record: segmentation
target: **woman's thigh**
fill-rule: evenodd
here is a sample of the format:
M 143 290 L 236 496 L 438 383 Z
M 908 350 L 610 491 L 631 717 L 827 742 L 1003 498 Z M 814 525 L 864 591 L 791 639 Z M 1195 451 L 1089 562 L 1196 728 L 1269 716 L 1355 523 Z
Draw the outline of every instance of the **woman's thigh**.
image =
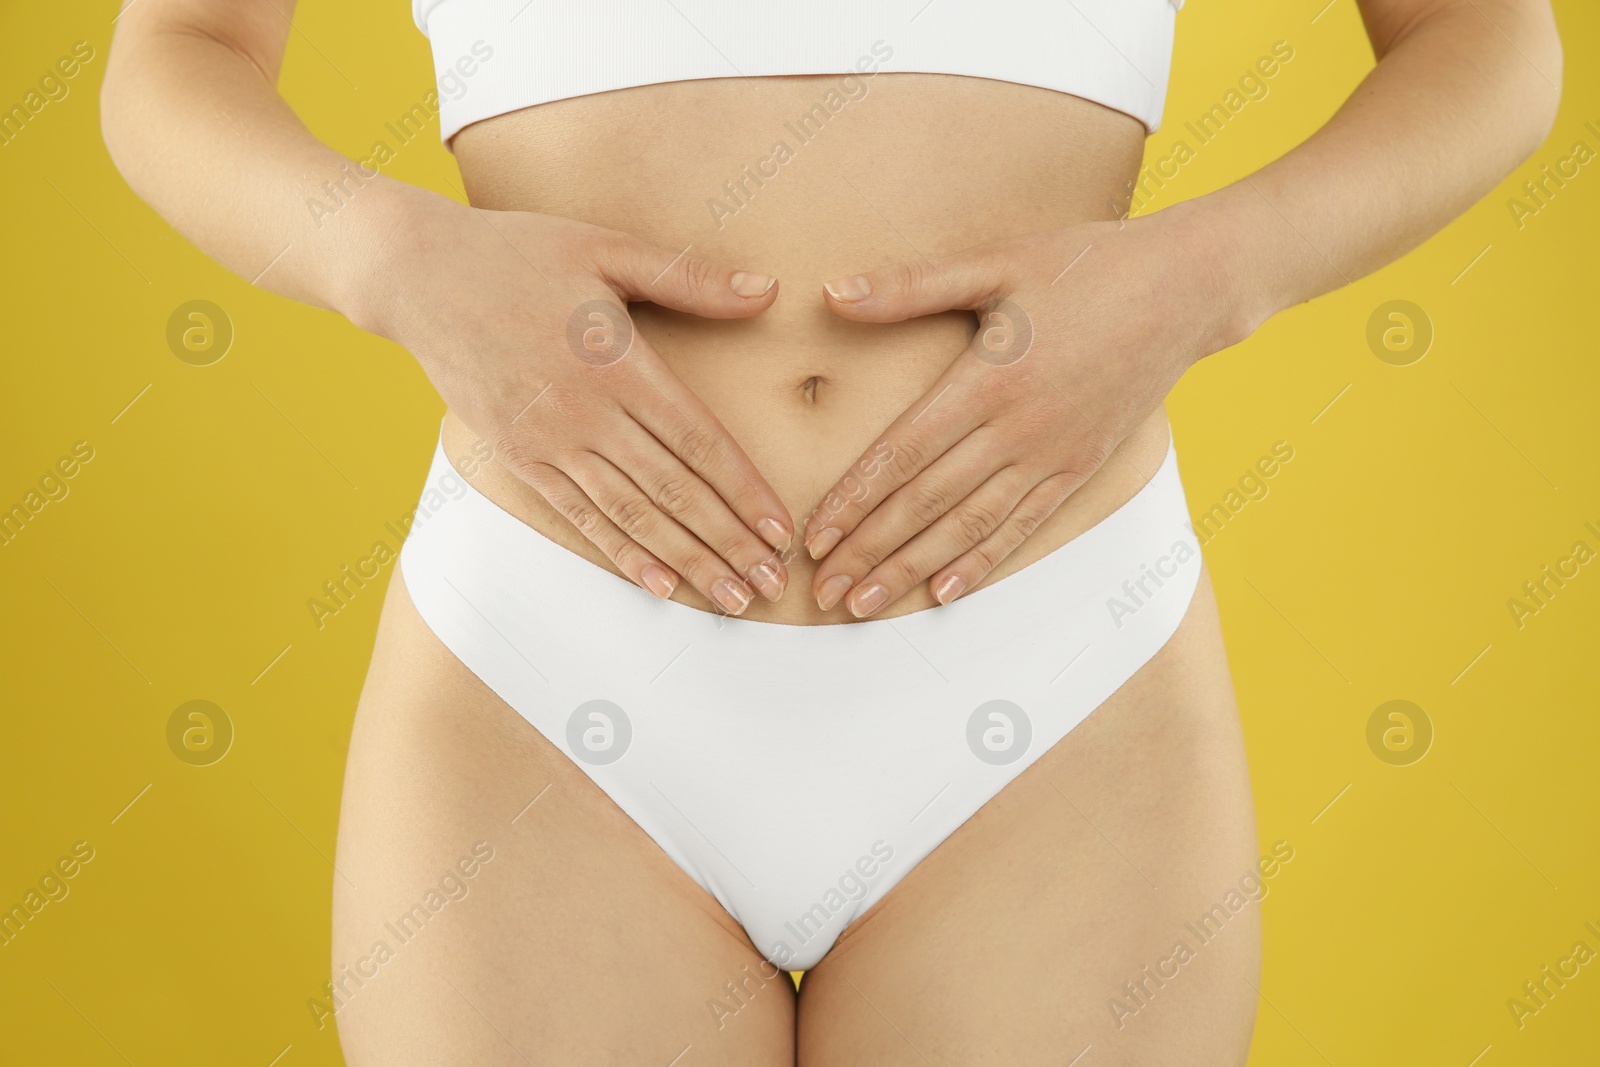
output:
M 953 834 L 854 926 L 802 981 L 798 1045 L 800 1067 L 920 1064 L 1243 1065 L 1254 1021 L 1260 960 L 1258 855 L 1245 756 L 1209 578 L 1204 576 L 1177 634 L 1140 673 Z
M 390 586 L 352 737 L 340 820 L 334 894 L 333 969 L 336 1022 L 351 1067 L 448 1064 L 793 1064 L 795 997 L 788 975 L 763 963 L 739 926 L 567 758 L 456 660 L 419 618 L 397 570 Z

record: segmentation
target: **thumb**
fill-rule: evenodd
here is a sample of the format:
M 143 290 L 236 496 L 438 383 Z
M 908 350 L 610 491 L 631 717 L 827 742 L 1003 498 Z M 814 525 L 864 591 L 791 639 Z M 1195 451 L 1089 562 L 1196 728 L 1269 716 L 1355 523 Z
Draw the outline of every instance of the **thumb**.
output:
M 855 321 L 894 322 L 949 310 L 977 310 L 990 304 L 1002 288 L 1000 264 L 987 253 L 969 251 L 935 260 L 921 259 L 901 262 L 868 273 L 833 280 L 824 284 L 827 303 L 836 314 Z
M 682 312 L 708 318 L 738 318 L 752 316 L 765 310 L 776 298 L 776 279 L 765 274 L 733 269 L 689 254 L 689 247 L 675 253 L 621 233 L 602 243 L 593 258 L 597 272 L 625 301 L 647 301 Z

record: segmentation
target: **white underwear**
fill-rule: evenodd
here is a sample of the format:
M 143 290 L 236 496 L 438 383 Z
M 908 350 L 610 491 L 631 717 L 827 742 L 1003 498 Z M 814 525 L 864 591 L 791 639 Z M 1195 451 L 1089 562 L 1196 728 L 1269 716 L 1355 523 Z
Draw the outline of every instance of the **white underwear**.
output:
M 1166 643 L 1187 611 L 1202 565 L 1171 446 L 1155 476 L 1126 504 L 1086 532 L 1032 565 L 944 606 L 895 618 L 812 626 L 743 621 L 662 600 L 555 544 L 484 497 L 453 469 L 440 446 L 400 559 L 406 587 L 423 620 L 460 661 L 571 759 L 746 930 L 758 951 L 777 966 L 799 971 L 817 964 L 840 934 L 968 818 L 1105 701 Z

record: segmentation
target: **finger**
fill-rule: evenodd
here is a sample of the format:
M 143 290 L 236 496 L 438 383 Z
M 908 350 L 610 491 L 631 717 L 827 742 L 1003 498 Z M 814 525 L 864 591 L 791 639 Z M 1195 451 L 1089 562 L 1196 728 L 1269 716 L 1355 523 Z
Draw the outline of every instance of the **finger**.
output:
M 990 251 L 976 249 L 933 260 L 926 258 L 904 261 L 862 274 L 835 279 L 824 284 L 826 304 L 837 314 L 848 319 L 871 322 L 893 322 L 949 310 L 976 310 L 994 303 L 1003 287 L 1002 259 Z
M 859 578 L 842 599 L 845 606 L 857 619 L 872 615 L 927 580 L 935 571 L 976 546 L 997 531 L 1029 490 L 1031 477 L 1015 466 L 999 470 L 930 526 Z
M 711 602 L 729 614 L 740 615 L 753 597 L 750 586 L 723 560 L 669 516 L 662 512 L 629 478 L 605 458 L 591 451 L 576 455 L 568 464 L 567 473 L 622 533 L 662 559 Z
M 813 576 L 812 587 L 820 608 L 828 611 L 848 591 L 904 545 L 935 524 L 1010 464 L 979 429 L 948 451 L 921 473 L 877 505 L 826 557 Z M 896 596 L 925 578 L 925 573 L 897 586 Z M 957 549 L 932 565 L 938 567 L 956 557 Z M 1013 499 L 997 517 L 991 527 L 1016 503 Z M 1018 499 L 1027 487 L 1019 484 L 1016 489 Z
M 538 491 L 548 502 L 606 555 L 619 570 L 637 584 L 663 600 L 671 597 L 679 578 L 656 557 L 622 532 L 574 481 L 554 466 L 542 462 L 518 474 Z
M 812 559 L 823 559 L 857 527 L 882 501 L 911 481 L 982 422 L 988 412 L 978 399 L 979 380 L 959 360 L 917 401 L 901 414 L 824 495 L 803 528 L 803 540 Z
M 745 526 L 772 548 L 785 552 L 793 539 L 794 525 L 784 504 L 737 442 L 700 398 L 672 373 L 641 337 L 634 342 L 642 357 L 636 364 L 640 372 L 637 384 L 619 382 L 614 394 L 627 412 L 692 472 L 709 485 Z
M 1055 512 L 1081 484 L 1069 475 L 1058 474 L 1044 480 L 1026 494 L 995 531 L 950 563 L 931 574 L 930 589 L 940 604 L 946 604 L 976 587 L 999 563 L 1013 552 L 1047 517 Z
M 625 474 L 661 511 L 683 526 L 759 590 L 770 602 L 780 599 L 787 582 L 787 571 L 773 549 L 753 534 L 716 492 L 642 427 L 633 422 L 628 429 L 608 434 L 604 445 L 595 450 Z
M 688 253 L 691 246 L 675 252 L 655 246 L 620 231 L 599 242 L 592 250 L 595 271 L 625 300 L 652 302 L 675 310 L 707 318 L 737 318 L 753 316 L 768 308 L 777 297 L 777 279 L 763 273 L 730 268 Z

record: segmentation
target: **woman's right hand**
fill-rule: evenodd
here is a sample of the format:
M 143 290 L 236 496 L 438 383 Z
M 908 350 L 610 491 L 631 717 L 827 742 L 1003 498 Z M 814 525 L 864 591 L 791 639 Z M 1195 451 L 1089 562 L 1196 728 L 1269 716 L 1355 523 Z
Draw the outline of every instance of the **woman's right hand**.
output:
M 446 403 L 493 448 L 497 460 L 539 492 L 629 578 L 663 599 L 673 594 L 679 575 L 724 612 L 738 616 L 749 605 L 752 587 L 776 601 L 788 580 L 780 555 L 792 538 L 793 524 L 780 499 L 720 422 L 633 328 L 625 303 L 640 300 L 707 318 L 743 318 L 761 313 L 776 299 L 776 280 L 652 246 L 628 234 L 550 215 L 477 209 L 409 186 L 383 208 L 385 235 L 352 276 L 355 293 L 340 306 L 354 324 L 395 341 L 414 354 Z

